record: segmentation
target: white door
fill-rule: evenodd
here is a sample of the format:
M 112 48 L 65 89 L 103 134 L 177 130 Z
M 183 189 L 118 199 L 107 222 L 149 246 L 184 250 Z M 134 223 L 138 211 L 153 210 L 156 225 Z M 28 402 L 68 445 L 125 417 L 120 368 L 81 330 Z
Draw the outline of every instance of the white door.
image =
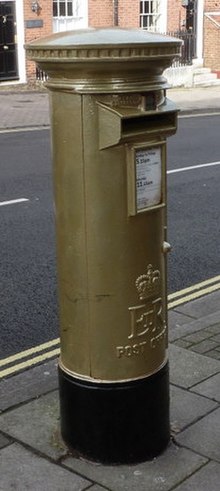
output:
M 76 29 L 85 28 L 88 26 L 88 0 L 53 0 L 53 32 L 58 32 L 72 30 Z

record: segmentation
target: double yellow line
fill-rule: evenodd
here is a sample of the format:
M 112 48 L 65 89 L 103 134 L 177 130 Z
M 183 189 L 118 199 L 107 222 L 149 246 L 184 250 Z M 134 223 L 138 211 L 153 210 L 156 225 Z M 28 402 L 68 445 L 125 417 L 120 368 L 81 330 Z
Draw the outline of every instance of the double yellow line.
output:
M 60 351 L 59 345 L 61 339 L 57 338 L 50 341 L 20 352 L 16 354 L 0 360 L 0 368 L 7 366 L 7 368 L 0 370 L 0 379 L 7 376 L 14 374 L 19 371 L 35 365 L 39 363 L 47 360 L 59 355 Z M 37 353 L 42 353 L 40 352 L 45 352 L 37 356 L 33 356 Z M 55 346 L 58 346 L 51 350 L 49 349 Z
M 179 306 L 183 304 L 197 299 L 203 296 L 214 292 L 220 289 L 220 275 L 209 279 L 199 283 L 191 286 L 180 291 L 168 295 L 168 309 L 172 309 Z
M 58 356 L 60 352 L 60 339 L 57 338 L 50 341 L 18 353 L 1 360 L 0 361 L 0 379 L 16 373 L 22 370 L 26 369 L 44 361 L 51 359 Z M 217 276 L 174 293 L 168 295 L 168 308 L 169 310 L 213 292 L 220 290 L 220 275 Z

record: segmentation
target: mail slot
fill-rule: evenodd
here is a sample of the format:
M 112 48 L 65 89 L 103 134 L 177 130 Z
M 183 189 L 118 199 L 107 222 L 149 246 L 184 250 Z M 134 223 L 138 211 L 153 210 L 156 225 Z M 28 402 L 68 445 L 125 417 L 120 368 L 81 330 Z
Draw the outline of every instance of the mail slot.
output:
M 28 57 L 47 73 L 47 86 L 50 96 L 55 208 L 56 214 L 57 257 L 61 345 L 59 372 L 61 419 L 61 430 L 64 441 L 78 454 L 96 461 L 116 464 L 142 461 L 157 455 L 165 448 L 169 440 L 169 388 L 167 336 L 166 253 L 169 249 L 166 234 L 166 138 L 175 133 L 177 122 L 176 106 L 166 98 L 167 83 L 162 73 L 179 53 L 181 41 L 140 30 L 112 29 L 90 29 L 55 34 L 47 38 L 35 41 L 26 47 Z
M 135 108 L 116 107 L 112 108 L 99 103 L 99 135 L 100 149 L 107 148 L 114 145 L 131 141 L 145 141 L 150 136 L 159 135 L 160 139 L 162 135 L 168 136 L 174 133 L 176 129 L 177 114 L 175 105 L 170 101 L 166 100 L 162 106 L 156 110 L 152 110 L 148 111 Z

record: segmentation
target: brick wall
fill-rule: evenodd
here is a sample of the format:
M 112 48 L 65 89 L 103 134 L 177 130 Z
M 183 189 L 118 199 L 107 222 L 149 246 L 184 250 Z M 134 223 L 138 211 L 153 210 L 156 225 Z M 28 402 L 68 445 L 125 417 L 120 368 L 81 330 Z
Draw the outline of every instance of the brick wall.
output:
M 215 26 L 209 19 L 205 17 L 204 24 L 204 66 L 210 68 L 214 70 L 220 71 L 220 27 Z
M 219 26 L 215 25 L 215 23 L 205 15 L 204 18 L 204 66 L 211 68 L 211 69 L 219 71 L 220 69 L 220 15 L 216 16 L 212 16 L 212 19 L 218 22 Z M 220 1 L 214 0 L 205 0 L 204 10 L 205 14 L 212 12 L 220 12 Z
M 182 1 L 180 0 L 168 0 L 167 11 L 168 9 L 167 16 L 167 30 L 168 32 L 172 32 L 177 31 L 183 28 L 184 28 L 184 23 L 186 16 L 186 10 L 182 5 Z
M 89 16 L 89 26 L 98 27 L 102 26 L 105 27 L 109 27 L 114 25 L 114 0 L 89 0 L 88 6 Z M 118 0 L 118 25 L 121 27 L 139 27 L 139 0 Z
M 139 22 L 140 4 L 139 0 L 119 0 L 119 26 L 121 27 L 125 27 L 132 28 L 139 27 Z
M 41 9 L 38 14 L 37 14 L 31 10 L 31 0 L 24 0 L 24 15 L 25 23 L 29 20 L 43 20 L 43 27 L 35 28 L 25 28 L 25 44 L 26 44 L 34 40 L 48 35 L 52 33 L 52 0 L 39 0 L 39 2 Z M 36 67 L 35 63 L 27 60 L 26 62 L 26 66 L 27 80 L 30 82 L 35 80 L 35 75 Z
M 204 9 L 205 13 L 207 11 L 213 12 L 211 11 L 215 12 L 213 11 L 219 11 L 220 9 L 220 4 L 219 0 L 205 0 L 204 3 Z
M 89 26 L 94 27 L 101 27 L 101 26 L 105 27 L 112 26 L 113 24 L 113 1 L 111 0 L 88 0 L 88 18 L 89 16 L 88 22 Z

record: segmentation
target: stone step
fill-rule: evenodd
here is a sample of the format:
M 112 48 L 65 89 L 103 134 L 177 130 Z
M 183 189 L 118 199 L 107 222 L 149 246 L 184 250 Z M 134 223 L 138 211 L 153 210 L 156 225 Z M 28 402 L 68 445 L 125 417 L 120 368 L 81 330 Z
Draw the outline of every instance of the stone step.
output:
M 210 72 L 208 73 L 204 73 L 196 74 L 194 73 L 193 75 L 194 83 L 197 82 L 203 82 L 210 81 L 218 79 L 217 78 L 216 74 Z
M 220 79 L 215 78 L 217 79 L 212 79 L 204 81 L 200 81 L 196 82 L 194 80 L 194 87 L 205 87 L 220 86 Z
M 197 87 L 200 86 L 212 86 L 219 85 L 219 80 L 216 73 L 211 72 L 211 69 L 207 68 L 199 68 L 201 69 L 194 70 L 193 73 L 193 85 Z
M 209 68 L 198 66 L 190 65 L 192 66 L 186 66 L 174 67 L 170 68 L 165 71 L 165 76 L 167 79 L 169 84 L 174 87 L 182 86 L 189 87 L 199 87 L 220 86 L 220 78 L 218 78 L 218 74 L 213 71 Z M 220 70 L 219 73 L 220 76 Z
M 193 68 L 193 73 L 196 75 L 204 74 L 209 73 L 211 73 L 211 69 L 210 68 L 202 67 L 197 67 Z

